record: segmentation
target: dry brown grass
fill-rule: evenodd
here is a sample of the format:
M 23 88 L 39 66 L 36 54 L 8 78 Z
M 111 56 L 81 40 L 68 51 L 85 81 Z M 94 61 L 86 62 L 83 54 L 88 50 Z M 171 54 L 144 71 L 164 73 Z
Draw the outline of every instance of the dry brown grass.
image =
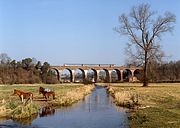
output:
M 91 92 L 94 88 L 94 86 L 92 85 L 88 85 L 86 86 L 82 86 L 78 88 L 68 91 L 62 95 L 63 94 L 57 94 L 57 98 L 54 100 L 48 103 L 51 104 L 53 106 L 67 106 L 71 105 L 76 102 L 83 99 L 87 94 L 91 93 Z
M 150 127 L 148 128 L 155 127 L 171 127 L 175 128 L 180 126 L 180 83 L 173 83 L 149 84 L 149 87 L 141 87 L 141 84 L 135 83 L 124 83 L 120 84 L 113 84 L 111 87 L 114 93 L 113 94 L 117 103 L 121 103 L 124 99 L 128 98 L 128 100 L 132 99 L 128 97 L 130 97 L 134 95 L 138 95 L 138 104 L 140 104 L 139 110 L 134 113 L 132 113 L 130 117 L 130 121 L 131 127 Z M 127 93 L 126 95 L 123 93 Z

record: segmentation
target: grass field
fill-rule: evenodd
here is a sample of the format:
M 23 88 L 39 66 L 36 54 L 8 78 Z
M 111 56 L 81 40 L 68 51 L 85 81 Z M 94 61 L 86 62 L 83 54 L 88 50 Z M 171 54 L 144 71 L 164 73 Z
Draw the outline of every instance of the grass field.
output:
M 130 100 L 131 103 L 135 99 L 136 103 L 139 104 L 135 111 L 131 113 L 130 114 L 129 119 L 130 127 L 135 128 L 179 128 L 180 126 L 180 85 L 179 83 L 173 84 L 169 83 L 165 84 L 166 83 L 158 84 L 149 84 L 149 87 L 141 87 L 141 84 L 133 83 L 124 83 L 120 84 L 111 84 L 110 89 L 111 93 L 115 99 L 115 100 L 118 105 L 123 105 L 120 103 Z M 132 97 L 136 97 L 136 100 L 135 98 Z
M 76 102 L 84 98 L 85 96 L 86 95 L 90 93 L 94 87 L 90 85 L 86 86 L 79 84 L 65 84 L 67 85 L 62 84 L 52 85 L 34 84 L 36 85 L 0 85 L 0 117 L 22 118 L 24 118 L 32 115 L 33 114 L 37 113 L 39 108 L 41 107 L 48 106 L 46 105 L 55 107 L 66 106 L 71 105 Z M 34 96 L 33 102 L 32 104 L 30 103 L 27 105 L 22 104 L 18 96 L 12 96 L 14 88 L 15 89 L 17 89 L 22 90 L 28 92 L 32 92 Z M 51 90 L 55 91 L 56 96 L 54 101 L 51 96 L 47 103 L 42 94 L 39 94 L 38 90 L 40 86 L 51 89 Z

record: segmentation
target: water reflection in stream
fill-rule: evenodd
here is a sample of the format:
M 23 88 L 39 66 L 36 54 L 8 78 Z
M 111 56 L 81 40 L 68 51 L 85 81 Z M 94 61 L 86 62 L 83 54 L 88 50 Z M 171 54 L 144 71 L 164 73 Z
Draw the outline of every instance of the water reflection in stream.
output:
M 111 97 L 107 94 L 105 89 L 101 87 L 97 87 L 95 91 L 93 91 L 91 95 L 87 96 L 84 100 L 70 107 L 58 109 L 46 108 L 42 108 L 40 111 L 39 116 L 34 118 L 34 120 L 30 119 L 29 123 L 22 123 L 22 121 L 17 121 L 7 120 L 4 122 L 0 124 L 0 127 L 5 128 L 127 128 L 128 126 L 127 119 L 127 115 L 123 109 L 119 108 L 114 105 Z

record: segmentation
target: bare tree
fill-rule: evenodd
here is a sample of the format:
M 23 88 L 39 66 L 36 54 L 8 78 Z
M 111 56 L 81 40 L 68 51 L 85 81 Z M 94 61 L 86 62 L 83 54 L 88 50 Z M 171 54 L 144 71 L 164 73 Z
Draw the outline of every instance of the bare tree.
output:
M 147 4 L 142 4 L 140 5 L 132 8 L 129 14 L 123 14 L 119 16 L 119 20 L 120 26 L 116 27 L 115 30 L 116 31 L 122 35 L 124 35 L 128 37 L 130 41 L 127 45 L 127 49 L 126 53 L 134 60 L 136 60 L 136 65 L 137 63 L 143 66 L 143 86 L 148 86 L 147 72 L 148 64 L 150 60 L 159 60 L 162 56 L 164 54 L 162 54 L 159 42 L 163 33 L 170 32 L 174 29 L 173 28 L 172 24 L 175 23 L 176 19 L 175 15 L 169 12 L 165 12 L 163 16 L 155 16 L 156 12 L 150 10 L 150 6 Z
M 5 53 L 0 53 L 0 64 L 3 65 L 9 63 L 11 60 L 11 58 Z

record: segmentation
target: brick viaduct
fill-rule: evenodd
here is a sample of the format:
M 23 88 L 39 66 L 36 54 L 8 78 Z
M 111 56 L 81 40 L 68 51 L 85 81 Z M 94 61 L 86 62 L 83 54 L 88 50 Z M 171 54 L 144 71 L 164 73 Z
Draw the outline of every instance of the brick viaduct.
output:
M 140 67 L 129 67 L 121 66 L 117 66 L 113 64 L 65 64 L 62 66 L 52 66 L 51 65 L 50 70 L 52 69 L 56 71 L 57 73 L 58 80 L 61 81 L 61 75 L 65 69 L 69 71 L 70 73 L 70 82 L 75 82 L 75 71 L 79 69 L 82 72 L 83 80 L 87 78 L 88 71 L 90 70 L 94 71 L 94 75 L 95 79 L 94 82 L 98 82 L 100 80 L 99 78 L 101 69 L 102 70 L 104 70 L 106 74 L 106 79 L 108 82 L 112 82 L 112 76 L 111 78 L 112 71 L 116 71 L 118 77 L 118 81 L 119 81 L 123 82 L 124 78 L 124 72 L 127 72 L 127 70 L 130 74 L 131 78 L 133 78 L 136 71 L 138 70 L 142 70 L 142 68 Z

